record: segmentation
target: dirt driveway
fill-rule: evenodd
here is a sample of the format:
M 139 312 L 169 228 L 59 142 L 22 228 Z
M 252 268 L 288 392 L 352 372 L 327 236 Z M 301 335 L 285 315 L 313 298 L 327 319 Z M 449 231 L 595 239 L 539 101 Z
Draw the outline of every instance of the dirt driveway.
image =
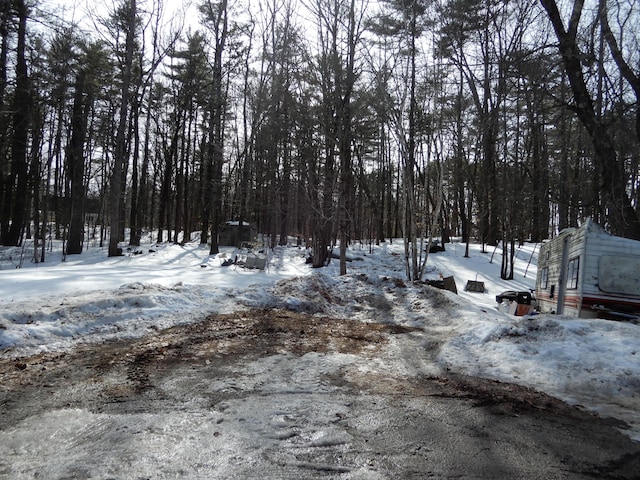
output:
M 547 396 L 522 387 L 452 375 L 432 375 L 398 374 L 401 361 L 409 365 L 425 353 L 412 346 L 423 332 L 402 327 L 312 316 L 277 310 L 254 310 L 230 315 L 211 316 L 201 322 L 173 328 L 130 341 L 85 345 L 66 353 L 51 353 L 15 360 L 0 360 L 0 479 L 25 479 L 262 478 L 345 478 L 361 479 L 438 478 L 638 478 L 640 446 L 618 432 L 614 423 L 571 408 Z

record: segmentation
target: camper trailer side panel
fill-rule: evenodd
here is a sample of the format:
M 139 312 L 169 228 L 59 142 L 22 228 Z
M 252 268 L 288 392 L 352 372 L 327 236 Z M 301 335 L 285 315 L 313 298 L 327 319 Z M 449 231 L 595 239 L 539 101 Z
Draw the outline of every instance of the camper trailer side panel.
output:
M 544 313 L 555 313 L 557 309 L 557 302 L 559 291 L 559 280 L 561 269 L 564 240 L 571 232 L 565 231 L 555 238 L 542 244 L 538 257 L 538 263 L 536 285 L 536 296 L 539 310 Z
M 585 233 L 586 225 L 574 231 L 569 238 L 566 260 L 564 267 L 564 292 L 565 290 L 563 314 L 570 316 L 579 316 L 581 311 L 583 292 L 582 283 L 584 272 L 584 263 L 585 241 L 586 237 Z M 562 287 L 560 278 L 558 276 L 558 288 Z
M 565 239 L 567 240 L 567 253 L 564 268 L 564 305 L 563 314 L 587 318 L 602 315 L 603 311 L 608 312 L 639 313 L 640 309 L 640 242 L 610 235 L 592 221 L 588 221 L 577 229 L 563 232 L 556 238 L 543 244 L 540 250 L 538 260 L 538 273 L 536 283 L 536 295 L 540 312 L 555 314 L 558 310 L 558 299 L 560 295 L 563 251 Z
M 555 239 L 542 244 L 538 256 L 538 260 L 536 284 L 536 298 L 539 310 L 544 313 L 550 313 L 555 311 L 555 305 L 554 296 L 557 294 L 555 290 L 556 287 L 551 285 L 554 283 L 552 279 L 557 278 L 557 272 L 555 268 L 556 262 L 552 261 L 558 254 Z
M 569 237 L 569 241 L 563 278 L 562 280 L 559 274 L 556 280 L 558 283 L 558 288 L 564 287 L 564 303 L 563 314 L 575 317 L 579 316 L 582 303 L 582 282 L 583 270 L 585 242 L 585 236 L 586 224 L 571 233 Z M 563 265 L 559 265 L 560 271 Z M 560 285 L 561 281 L 565 285 Z
M 613 236 L 601 231 L 593 230 L 587 235 L 585 269 L 583 283 L 583 307 L 580 317 L 594 317 L 598 315 L 598 310 L 602 308 L 610 310 L 626 312 L 640 312 L 640 272 L 637 268 L 640 264 L 640 242 L 625 238 Z
M 598 287 L 599 281 L 599 259 L 603 252 L 610 249 L 616 238 L 605 233 L 593 230 L 587 232 L 585 238 L 585 247 L 584 270 L 582 286 L 583 292 L 583 304 L 586 297 L 588 299 L 598 297 L 602 293 Z M 588 300 L 587 305 L 583 305 L 579 315 L 578 316 L 585 318 L 596 318 L 597 312 L 592 309 Z
M 583 272 L 581 266 L 585 247 L 584 236 L 586 225 L 576 229 L 566 229 L 558 237 L 543 244 L 538 257 L 538 265 L 536 287 L 536 296 L 539 310 L 544 313 L 557 313 L 559 298 L 564 297 L 563 314 L 573 316 L 579 315 L 582 299 L 582 290 L 581 286 Z M 565 240 L 567 249 L 566 256 L 566 263 L 563 267 Z

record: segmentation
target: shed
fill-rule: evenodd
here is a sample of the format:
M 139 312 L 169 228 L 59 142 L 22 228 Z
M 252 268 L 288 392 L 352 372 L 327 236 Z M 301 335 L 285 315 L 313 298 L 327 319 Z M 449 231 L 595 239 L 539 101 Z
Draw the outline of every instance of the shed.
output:
M 242 222 L 242 227 L 239 221 L 227 221 L 220 229 L 218 237 L 218 244 L 224 246 L 229 246 L 240 247 L 243 242 L 250 242 L 254 240 L 257 234 L 254 226 L 247 222 Z
M 611 235 L 595 222 L 590 219 L 578 228 L 563 230 L 557 237 L 542 244 L 539 252 L 536 285 L 536 296 L 539 310 L 544 313 L 554 313 L 586 318 L 603 317 L 626 318 L 634 318 L 640 314 L 640 241 Z

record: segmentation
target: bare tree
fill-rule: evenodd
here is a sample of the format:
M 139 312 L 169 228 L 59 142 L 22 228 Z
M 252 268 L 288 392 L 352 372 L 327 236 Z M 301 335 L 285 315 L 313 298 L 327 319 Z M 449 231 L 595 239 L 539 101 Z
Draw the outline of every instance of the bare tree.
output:
M 125 186 L 123 182 L 123 172 L 128 159 L 127 138 L 126 133 L 129 118 L 130 96 L 130 89 L 132 77 L 137 17 L 137 7 L 136 0 L 124 0 L 122 7 L 126 28 L 125 51 L 122 75 L 122 82 L 118 124 L 115 142 L 114 165 L 111 178 L 110 207 L 110 225 L 109 256 L 118 256 L 122 253 L 118 245 L 121 240 L 121 209 L 123 205 Z
M 131 204 L 129 217 L 130 231 L 129 245 L 139 247 L 141 238 L 143 226 L 150 226 L 149 197 L 149 176 L 151 129 L 151 121 L 153 113 L 153 107 L 152 98 L 156 72 L 158 68 L 165 59 L 169 51 L 173 50 L 184 25 L 171 23 L 167 26 L 163 22 L 165 18 L 165 0 L 157 0 L 152 3 L 152 8 L 149 13 L 148 20 L 142 28 L 142 36 L 141 49 L 137 52 L 136 67 L 137 72 L 135 86 L 135 94 L 132 111 L 132 120 L 135 138 L 132 159 L 131 186 Z M 144 141 L 139 141 L 140 129 L 139 125 L 146 100 L 146 108 L 144 124 Z M 151 58 L 146 58 L 148 54 L 146 46 L 151 43 Z M 138 166 L 141 144 L 142 142 L 142 164 Z
M 640 239 L 640 221 L 627 192 L 627 179 L 623 163 L 619 156 L 610 131 L 606 122 L 598 116 L 594 103 L 594 98 L 585 79 L 585 57 L 579 46 L 578 34 L 583 13 L 584 0 L 574 0 L 566 26 L 555 0 L 539 0 L 547 14 L 558 40 L 558 46 L 573 95 L 572 107 L 590 137 L 596 160 L 602 176 L 602 196 L 607 207 L 609 224 L 614 232 L 630 238 Z M 600 8 L 602 18 L 606 17 L 605 5 L 601 1 Z M 618 59 L 618 67 L 625 71 L 624 63 Z M 615 47 L 610 41 L 610 45 L 615 52 Z M 626 74 L 633 83 L 633 77 Z
M 212 35 L 213 49 L 212 75 L 209 93 L 206 164 L 207 171 L 206 188 L 208 200 L 205 214 L 209 213 L 211 220 L 210 228 L 211 240 L 210 255 L 219 253 L 218 239 L 219 227 L 221 222 L 222 196 L 222 174 L 224 139 L 224 126 L 226 115 L 226 104 L 224 68 L 223 61 L 229 35 L 229 16 L 227 0 L 214 1 L 206 0 L 201 4 L 200 9 L 206 25 Z
M 433 151 L 433 131 L 429 125 L 431 114 L 427 99 L 427 67 L 423 48 L 422 37 L 427 27 L 428 2 L 420 1 L 405 2 L 393 0 L 386 2 L 390 8 L 388 14 L 380 16 L 376 22 L 376 32 L 394 38 L 397 44 L 398 54 L 402 59 L 394 69 L 401 73 L 395 75 L 397 90 L 394 94 L 395 104 L 391 118 L 391 124 L 398 142 L 398 154 L 401 167 L 398 181 L 401 185 L 401 191 L 398 191 L 399 219 L 401 223 L 405 250 L 405 269 L 408 280 L 419 281 L 423 275 L 427 257 L 427 249 L 424 243 L 430 223 L 430 203 L 438 209 L 441 204 L 441 195 L 436 191 L 440 180 L 436 180 L 431 203 L 427 170 Z M 440 178 L 438 172 L 434 178 Z
M 31 102 L 30 93 L 30 81 L 26 56 L 28 8 L 24 0 L 14 0 L 13 4 L 18 24 L 17 29 L 15 75 L 15 84 L 11 109 L 13 131 L 10 144 L 11 159 L 9 173 L 5 182 L 3 205 L 0 220 L 0 244 L 9 245 L 18 245 L 21 240 L 22 231 L 27 222 L 28 216 L 27 208 L 29 203 L 28 178 L 28 165 L 27 160 Z
M 93 94 L 87 91 L 87 71 L 79 71 L 76 79 L 71 127 L 72 131 L 70 143 L 67 149 L 67 160 L 68 172 L 71 185 L 71 206 L 67 247 L 67 254 L 78 254 L 82 252 L 84 233 L 84 216 L 85 192 L 84 177 L 85 167 L 84 148 L 87 129 L 88 117 L 92 102 Z

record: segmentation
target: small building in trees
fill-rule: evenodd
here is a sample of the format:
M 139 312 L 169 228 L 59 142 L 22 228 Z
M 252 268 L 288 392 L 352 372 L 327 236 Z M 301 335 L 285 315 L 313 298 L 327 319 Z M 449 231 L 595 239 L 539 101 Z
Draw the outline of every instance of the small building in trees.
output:
M 242 226 L 239 221 L 228 221 L 220 228 L 218 239 L 218 245 L 223 246 L 229 246 L 240 247 L 243 242 L 254 242 L 257 235 L 257 232 L 254 225 L 247 222 L 242 222 Z
M 544 313 L 553 313 L 585 318 L 601 317 L 622 319 L 640 317 L 640 241 L 611 235 L 589 218 L 581 227 L 563 230 L 558 237 L 543 243 L 539 252 L 536 285 L 536 294 L 539 310 Z

